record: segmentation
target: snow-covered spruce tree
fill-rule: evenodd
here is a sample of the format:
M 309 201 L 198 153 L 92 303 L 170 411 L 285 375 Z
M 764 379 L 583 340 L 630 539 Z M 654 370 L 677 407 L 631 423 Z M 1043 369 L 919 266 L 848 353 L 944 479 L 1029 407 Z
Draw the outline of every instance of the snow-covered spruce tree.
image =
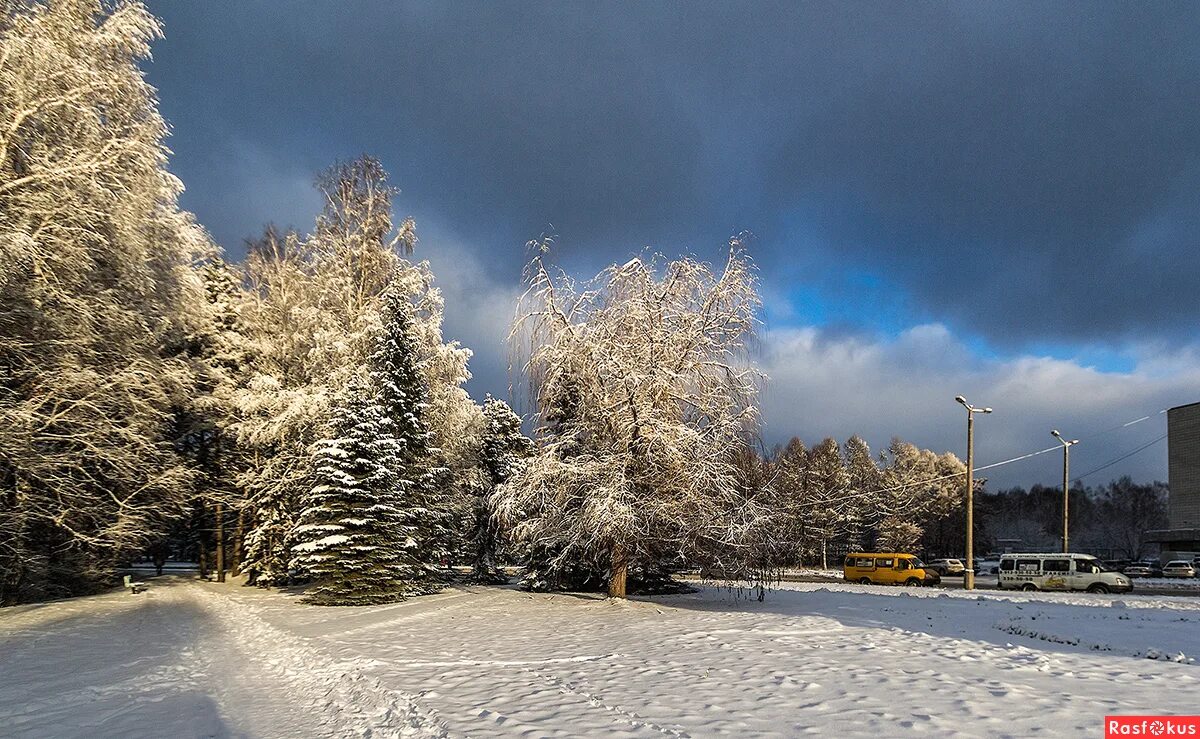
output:
M 417 515 L 402 505 L 407 482 L 397 478 L 396 470 L 404 468 L 403 448 L 382 398 L 369 381 L 356 378 L 348 388 L 345 401 L 336 408 L 331 426 L 334 437 L 317 442 L 314 449 L 314 486 L 305 497 L 294 539 L 294 567 L 310 576 L 315 584 L 305 597 L 308 602 L 321 605 L 363 605 L 390 602 L 431 590 L 424 565 L 417 556 Z
M 630 567 L 667 565 L 701 549 L 735 548 L 739 533 L 726 515 L 737 510 L 732 452 L 755 430 L 758 416 L 754 403 L 761 375 L 744 360 L 746 344 L 753 332 L 759 301 L 750 264 L 736 240 L 721 271 L 693 259 L 670 261 L 637 258 L 605 270 L 589 284 L 578 289 L 563 275 L 552 275 L 538 256 L 528 270 L 529 287 L 511 337 L 523 350 L 526 371 L 539 415 L 541 448 L 517 479 L 497 496 L 500 519 L 512 523 L 516 538 L 555 552 L 555 560 L 604 563 L 610 596 L 624 597 Z M 578 394 L 576 417 L 559 434 L 548 434 L 547 417 L 567 392 Z
M 411 333 L 416 345 L 416 365 L 425 387 L 423 422 L 430 433 L 428 464 L 438 511 L 453 504 L 465 508 L 467 479 L 474 467 L 481 413 L 461 386 L 468 380 L 469 350 L 442 339 L 443 302 L 427 264 L 407 261 L 417 242 L 411 219 L 394 226 L 390 205 L 396 192 L 378 160 L 365 156 L 322 173 L 317 182 L 326 204 L 310 236 L 270 229 L 250 248 L 245 267 L 249 291 L 243 315 L 255 357 L 244 387 L 236 394 L 236 430 L 248 462 L 240 481 L 247 499 L 246 569 L 258 584 L 268 585 L 288 579 L 289 533 L 294 528 L 301 498 L 312 486 L 311 447 L 327 435 L 332 402 L 367 362 L 381 328 L 383 291 L 391 285 L 412 304 Z M 420 543 L 430 562 L 439 561 L 450 547 L 433 536 Z
M 468 539 L 469 556 L 472 566 L 472 580 L 483 583 L 499 583 L 508 581 L 499 567 L 498 554 L 501 543 L 501 532 L 495 514 L 495 497 L 502 486 L 520 475 L 527 459 L 533 452 L 533 442 L 522 433 L 520 418 L 507 403 L 487 395 L 483 408 L 484 430 L 481 438 L 480 463 L 484 474 L 475 496 Z
M 392 466 L 393 472 L 395 505 L 403 507 L 410 529 L 412 555 L 427 567 L 420 580 L 431 583 L 446 580 L 446 570 L 438 565 L 446 558 L 453 533 L 454 517 L 444 493 L 449 471 L 440 461 L 440 450 L 432 445 L 432 436 L 426 423 L 429 389 L 419 366 L 421 350 L 414 307 L 401 279 L 395 279 L 385 291 L 382 299 L 381 326 L 376 348 L 368 360 L 370 378 L 397 445 L 397 454 Z
M 6 3 L 0 13 L 0 602 L 84 591 L 102 581 L 117 561 L 141 549 L 186 510 L 194 475 L 174 448 L 174 409 L 194 395 L 192 366 L 186 355 L 203 298 L 191 264 L 212 248 L 203 232 L 176 205 L 181 184 L 165 170 L 167 126 L 158 111 L 155 94 L 138 67 L 161 28 L 141 4 L 133 1 L 113 5 L 88 0 Z

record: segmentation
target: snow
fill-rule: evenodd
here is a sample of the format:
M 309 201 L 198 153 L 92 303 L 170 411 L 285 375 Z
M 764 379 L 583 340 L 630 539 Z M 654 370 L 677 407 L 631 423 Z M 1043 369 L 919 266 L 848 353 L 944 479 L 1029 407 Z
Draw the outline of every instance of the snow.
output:
M 308 542 L 293 546 L 292 552 L 305 552 L 320 551 L 326 548 L 349 542 L 351 538 L 345 535 L 337 534 L 324 537 L 316 541 Z M 319 530 L 322 527 L 312 527 Z
M 0 722 L 7 736 L 518 736 L 791 736 L 808 733 L 854 736 L 1097 734 L 1104 714 L 1177 712 L 1191 705 L 1200 683 L 1200 599 L 1159 596 L 975 592 L 788 582 L 759 602 L 729 589 L 707 588 L 693 594 L 620 602 L 581 594 L 531 594 L 500 587 L 460 588 L 391 605 L 333 609 L 301 605 L 293 594 L 162 577 L 144 595 L 113 594 L 0 611 Z
M 1161 578 L 1137 577 L 1133 579 L 1135 591 L 1140 588 L 1168 589 L 1172 589 L 1184 591 L 1200 591 L 1200 579 L 1190 578 Z
M 383 686 L 362 668 L 362 660 L 338 660 L 258 617 L 252 601 L 229 594 L 230 588 L 184 580 L 156 579 L 148 592 L 134 596 L 122 593 L 7 609 L 0 616 L 0 664 L 4 667 L 0 690 L 0 733 L 7 737 L 34 737 L 391 736 L 444 736 L 438 721 L 411 697 Z

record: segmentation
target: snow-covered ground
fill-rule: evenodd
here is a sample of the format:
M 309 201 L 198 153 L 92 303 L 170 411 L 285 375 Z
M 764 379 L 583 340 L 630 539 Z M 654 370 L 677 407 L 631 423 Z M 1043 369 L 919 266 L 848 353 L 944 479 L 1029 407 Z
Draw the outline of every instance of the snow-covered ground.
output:
M 1168 597 L 992 593 L 870 587 L 847 584 L 786 584 L 760 602 L 723 589 L 622 603 L 584 595 L 523 593 L 507 588 L 464 588 L 389 606 L 332 609 L 304 606 L 289 594 L 166 578 L 141 595 L 120 593 L 0 611 L 0 735 L 21 737 L 198 736 L 654 736 L 789 736 L 806 733 L 875 736 L 968 734 L 977 736 L 1098 735 L 1104 714 L 1188 712 L 1200 686 L 1200 600 Z

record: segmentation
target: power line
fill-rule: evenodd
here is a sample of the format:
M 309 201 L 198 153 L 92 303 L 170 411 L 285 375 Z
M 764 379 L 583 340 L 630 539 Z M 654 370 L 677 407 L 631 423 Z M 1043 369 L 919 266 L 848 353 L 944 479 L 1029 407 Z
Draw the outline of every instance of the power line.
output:
M 1133 456 L 1151 447 L 1167 438 L 1167 434 L 1163 434 L 1155 439 L 1135 449 L 1112 460 L 1082 475 L 1077 476 L 1075 479 L 1080 480 L 1090 475 L 1103 470 L 1109 467 Z
M 886 488 L 857 492 L 847 496 L 823 500 L 821 504 L 835 503 L 881 493 L 890 492 L 946 480 L 964 476 L 966 471 L 905 483 Z M 973 472 L 989 470 L 1061 449 L 1061 444 L 997 462 L 973 468 Z M 1113 426 L 1083 438 L 1092 439 L 1119 430 L 1133 426 L 1160 415 L 1167 413 L 1168 409 L 1162 409 L 1156 412 Z M 1156 439 L 1103 465 L 1074 478 L 1078 480 L 1107 468 L 1141 452 L 1166 438 L 1166 433 Z
M 1062 446 L 1053 446 L 1045 449 L 1025 454 L 1014 458 L 991 464 L 974 468 L 974 472 L 982 471 L 1001 466 L 1026 459 L 1060 449 Z

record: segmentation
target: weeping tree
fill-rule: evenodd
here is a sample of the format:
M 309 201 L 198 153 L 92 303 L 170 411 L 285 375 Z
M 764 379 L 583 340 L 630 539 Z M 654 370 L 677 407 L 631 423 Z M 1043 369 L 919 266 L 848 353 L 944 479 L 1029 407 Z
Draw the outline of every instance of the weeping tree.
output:
M 511 524 L 515 538 L 546 551 L 562 566 L 582 562 L 605 568 L 610 596 L 624 598 L 630 569 L 660 567 L 700 553 L 724 552 L 728 558 L 744 547 L 745 510 L 737 499 L 735 453 L 756 430 L 758 417 L 755 401 L 762 376 L 745 358 L 760 305 L 753 268 L 736 239 L 721 269 L 694 259 L 637 258 L 608 268 L 586 284 L 577 285 L 561 272 L 547 267 L 540 249 L 526 272 L 527 284 L 510 339 L 530 385 L 530 398 L 537 411 L 539 452 L 528 460 L 518 479 L 502 488 L 497 501 L 497 516 Z

